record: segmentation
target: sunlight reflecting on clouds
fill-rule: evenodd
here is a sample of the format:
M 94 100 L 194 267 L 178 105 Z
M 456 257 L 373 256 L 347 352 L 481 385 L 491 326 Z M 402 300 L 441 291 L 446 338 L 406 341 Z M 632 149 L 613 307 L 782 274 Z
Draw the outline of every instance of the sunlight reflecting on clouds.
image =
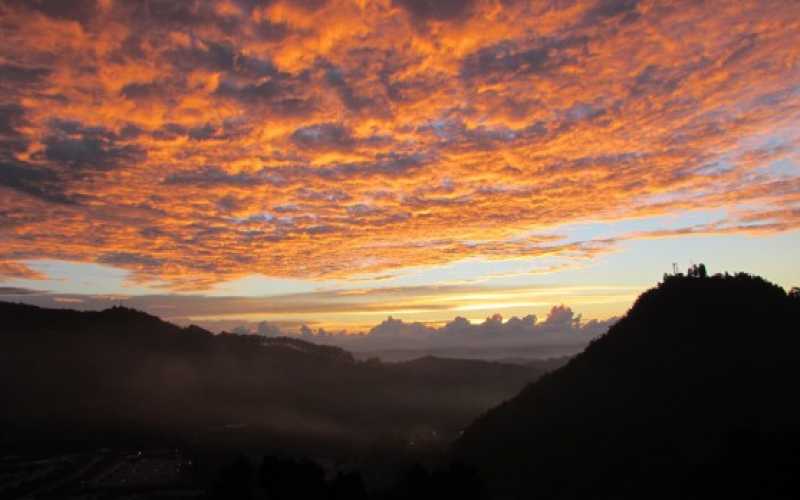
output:
M 703 2 L 632 1 L 511 2 L 490 0 L 451 2 L 298 0 L 199 2 L 160 0 L 137 2 L 82 0 L 65 9 L 57 2 L 4 2 L 0 9 L 4 40 L 0 56 L 0 277 L 31 281 L 47 277 L 24 262 L 41 259 L 99 264 L 127 271 L 124 287 L 141 290 L 200 291 L 257 275 L 282 280 L 321 280 L 335 284 L 388 280 L 408 269 L 434 270 L 469 258 L 489 263 L 521 259 L 528 267 L 470 277 L 478 280 L 526 277 L 578 268 L 619 249 L 622 241 L 704 235 L 764 235 L 796 230 L 800 224 L 800 131 L 800 3 L 771 0 Z M 610 234 L 599 230 L 584 238 L 571 238 L 560 229 L 575 224 L 600 225 L 677 216 L 674 225 Z M 534 302 L 486 299 L 484 303 L 510 307 Z M 691 213 L 712 210 L 715 218 L 695 222 Z M 535 266 L 535 262 L 556 258 L 562 262 Z M 461 307 L 479 307 L 466 298 Z

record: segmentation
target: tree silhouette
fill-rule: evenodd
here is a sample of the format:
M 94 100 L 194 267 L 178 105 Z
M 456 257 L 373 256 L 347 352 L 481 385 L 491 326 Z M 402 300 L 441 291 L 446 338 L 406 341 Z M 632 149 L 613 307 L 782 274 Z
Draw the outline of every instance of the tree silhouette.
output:
M 459 462 L 456 462 L 437 468 L 430 471 L 418 463 L 409 469 L 388 497 L 397 499 L 436 500 L 452 498 L 462 500 L 484 500 L 488 497 L 486 488 L 476 469 Z
M 697 271 L 698 277 L 702 278 L 706 278 L 707 276 L 707 271 L 705 265 L 701 262 L 697 267 Z
M 343 473 L 338 474 L 332 481 L 330 485 L 330 493 L 329 498 L 332 500 L 367 500 L 367 495 L 362 476 L 359 472 L 354 471 Z
M 259 480 L 262 487 L 265 491 L 269 500 L 283 500 L 300 498 L 312 500 L 327 498 L 327 486 L 325 481 L 323 469 L 315 463 L 305 460 L 298 461 L 276 457 L 266 456 L 263 461 L 259 471 Z
M 691 278 L 704 278 L 708 277 L 706 268 L 704 264 L 701 263 L 696 265 L 692 265 L 687 272 L 687 276 Z
M 253 468 L 249 460 L 244 456 L 239 456 L 233 463 L 221 469 L 217 480 L 213 486 L 213 497 L 217 499 L 225 499 L 248 500 L 252 498 L 252 490 Z

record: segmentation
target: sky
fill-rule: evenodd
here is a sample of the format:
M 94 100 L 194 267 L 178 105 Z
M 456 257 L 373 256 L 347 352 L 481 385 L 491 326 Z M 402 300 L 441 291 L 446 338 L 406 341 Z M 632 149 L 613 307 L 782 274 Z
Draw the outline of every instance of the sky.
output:
M 477 322 L 495 314 L 546 318 L 561 303 L 583 317 L 604 320 L 624 314 L 638 294 L 673 269 L 704 261 L 710 271 L 752 272 L 787 288 L 800 283 L 800 2 L 791 0 L 681 1 L 621 0 L 484 1 L 426 0 L 356 1 L 322 0 L 134 0 L 5 1 L 0 9 L 0 299 L 88 309 L 124 303 L 175 321 L 224 328 L 267 321 L 294 329 L 303 324 L 352 332 L 365 331 L 389 317 L 440 326 L 458 316 Z

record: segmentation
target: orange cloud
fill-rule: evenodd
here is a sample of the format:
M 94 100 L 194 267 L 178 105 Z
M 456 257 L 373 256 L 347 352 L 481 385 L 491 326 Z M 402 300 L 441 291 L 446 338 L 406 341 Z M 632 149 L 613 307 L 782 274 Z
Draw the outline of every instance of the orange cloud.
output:
M 13 261 L 0 261 L 0 279 L 18 278 L 23 279 L 41 280 L 46 278 L 43 274 L 34 270 L 22 263 Z
M 0 252 L 6 275 L 23 277 L 21 259 L 48 258 L 104 263 L 133 271 L 133 279 L 180 289 L 200 289 L 253 272 L 275 277 L 354 278 L 409 266 L 435 265 L 472 257 L 500 259 L 557 255 L 582 259 L 612 249 L 609 241 L 565 243 L 552 234 L 563 224 L 661 215 L 699 208 L 725 208 L 734 215 L 724 226 L 684 228 L 671 233 L 781 231 L 800 227 L 798 178 L 772 171 L 774 161 L 798 162 L 797 120 L 800 116 L 800 4 L 774 0 L 703 3 L 644 0 L 627 2 L 375 1 L 313 0 L 194 2 L 96 2 L 83 0 L 68 9 L 53 3 L 6 2 L 0 8 L 5 42 L 0 50 Z

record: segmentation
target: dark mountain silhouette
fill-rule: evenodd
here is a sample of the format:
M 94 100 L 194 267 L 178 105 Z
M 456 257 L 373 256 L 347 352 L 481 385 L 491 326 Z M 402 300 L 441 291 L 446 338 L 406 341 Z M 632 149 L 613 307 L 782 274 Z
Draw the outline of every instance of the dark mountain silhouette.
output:
M 485 414 L 467 429 L 454 447 L 454 456 L 478 466 L 496 498 L 568 499 L 573 498 L 797 498 L 800 488 L 798 469 L 800 462 L 800 407 L 797 396 L 800 364 L 800 299 L 759 278 L 744 274 L 707 277 L 699 266 L 688 276 L 666 276 L 662 284 L 642 294 L 624 318 L 566 365 L 526 387 L 519 395 Z
M 270 446 L 297 446 L 301 439 L 334 440 L 354 447 L 373 446 L 377 439 L 391 447 L 444 443 L 481 412 L 514 395 L 527 383 L 541 375 L 545 368 L 431 358 L 405 363 L 360 362 L 341 348 L 317 345 L 296 339 L 224 334 L 214 335 L 196 326 L 182 328 L 136 310 L 118 307 L 98 312 L 47 309 L 26 305 L 0 302 L 0 446 L 39 440 L 101 441 L 125 435 L 164 436 L 256 445 L 255 436 L 269 436 Z

